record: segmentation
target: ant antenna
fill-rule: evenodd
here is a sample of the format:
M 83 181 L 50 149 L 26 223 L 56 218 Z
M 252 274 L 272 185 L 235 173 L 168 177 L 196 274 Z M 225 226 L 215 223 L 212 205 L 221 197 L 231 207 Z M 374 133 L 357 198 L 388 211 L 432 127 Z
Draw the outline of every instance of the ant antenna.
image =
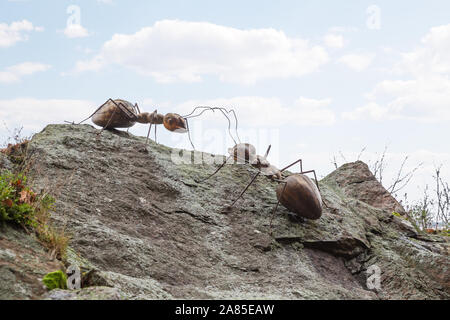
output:
M 235 144 L 236 145 L 237 143 L 233 136 L 232 137 L 231 130 L 231 122 L 228 116 L 225 114 L 224 109 L 225 108 L 218 108 L 227 119 L 228 121 L 228 131 L 230 136 Z M 228 114 L 228 111 L 227 112 Z
M 267 157 L 271 149 L 271 145 L 270 144 L 265 154 L 264 158 L 268 158 Z
M 238 131 L 238 121 L 237 116 L 234 110 L 235 109 L 231 109 L 227 112 L 229 113 L 233 113 L 235 120 L 235 129 L 236 135 L 238 139 L 239 143 L 241 143 L 240 136 L 239 138 Z
M 231 132 L 231 122 L 228 114 L 232 112 L 235 119 L 235 127 L 236 135 L 240 144 L 241 140 L 238 134 L 238 120 L 235 112 L 233 109 L 229 110 L 226 109 L 222 107 L 221 107 L 200 106 L 196 107 L 195 107 L 193 111 L 189 114 L 183 117 L 186 118 L 191 118 L 198 117 L 204 113 L 206 111 L 213 111 L 218 110 L 227 118 L 228 124 L 228 132 L 234 143 L 237 144 L 237 143 Z M 194 115 L 195 111 L 199 109 L 204 109 L 199 113 Z
M 189 126 L 188 122 L 188 118 L 184 117 L 184 118 L 186 122 L 186 128 L 188 133 L 188 137 L 192 147 L 195 152 L 195 147 L 193 143 L 191 138 Z

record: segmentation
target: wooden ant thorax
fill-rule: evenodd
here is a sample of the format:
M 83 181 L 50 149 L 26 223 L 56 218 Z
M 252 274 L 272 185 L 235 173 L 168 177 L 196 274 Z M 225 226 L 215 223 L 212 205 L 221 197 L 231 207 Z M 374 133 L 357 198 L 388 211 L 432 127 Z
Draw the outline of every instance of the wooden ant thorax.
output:
M 157 110 L 155 110 L 155 111 L 151 113 L 145 112 L 138 114 L 137 118 L 137 122 L 144 124 L 155 124 L 155 125 L 163 123 L 164 115 L 157 113 Z

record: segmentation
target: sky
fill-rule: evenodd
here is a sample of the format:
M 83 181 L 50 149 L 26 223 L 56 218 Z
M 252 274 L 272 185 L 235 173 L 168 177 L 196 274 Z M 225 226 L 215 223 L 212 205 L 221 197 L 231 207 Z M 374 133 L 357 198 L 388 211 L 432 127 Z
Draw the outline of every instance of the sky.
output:
M 450 182 L 450 152 L 448 146 L 450 113 L 450 2 L 445 0 L 415 1 L 339 1 L 261 0 L 257 1 L 107 0 L 0 0 L 0 143 L 5 143 L 13 130 L 22 127 L 24 136 L 40 132 L 47 124 L 82 120 L 109 98 L 121 98 L 139 105 L 142 111 L 187 114 L 196 106 L 205 105 L 233 108 L 238 114 L 240 140 L 254 144 L 261 155 L 271 143 L 270 161 L 281 168 L 302 157 L 305 169 L 315 169 L 321 178 L 334 170 L 333 158 L 340 164 L 359 159 L 373 165 L 387 147 L 386 165 L 383 182 L 387 188 L 396 175 L 404 158 L 409 157 L 404 168 L 406 172 L 422 164 L 405 190 L 409 199 L 419 200 L 426 184 L 433 190 L 433 170 L 442 165 L 442 176 Z M 224 155 L 234 142 L 227 135 L 227 122 L 219 113 L 211 113 L 195 119 L 190 125 L 195 149 Z M 158 142 L 173 147 L 191 149 L 187 136 L 158 129 Z M 137 123 L 129 132 L 146 136 L 147 126 Z

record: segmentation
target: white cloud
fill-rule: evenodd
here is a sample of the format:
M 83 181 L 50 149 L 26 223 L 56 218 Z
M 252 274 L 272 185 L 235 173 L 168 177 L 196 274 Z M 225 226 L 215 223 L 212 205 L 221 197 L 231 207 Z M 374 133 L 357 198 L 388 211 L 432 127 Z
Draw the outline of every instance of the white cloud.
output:
M 349 54 L 345 55 L 338 59 L 338 63 L 339 62 L 345 65 L 355 71 L 359 72 L 363 71 L 369 67 L 373 61 L 375 57 L 375 54 L 363 53 L 361 54 Z
M 366 105 L 362 107 L 356 108 L 355 110 L 348 112 L 344 112 L 342 115 L 343 119 L 350 120 L 357 120 L 364 119 L 368 117 L 376 120 L 380 120 L 384 119 L 387 114 L 388 116 L 388 109 L 385 107 L 380 106 L 376 103 L 375 102 L 371 102 Z
M 324 48 L 310 43 L 306 40 L 298 38 L 290 38 L 281 31 L 273 29 L 256 29 L 244 30 L 203 22 L 191 22 L 175 20 L 165 20 L 156 22 L 153 26 L 144 28 L 133 34 L 116 34 L 104 44 L 99 54 L 87 61 L 79 61 L 75 66 L 76 71 L 98 70 L 108 65 L 120 65 L 136 71 L 137 73 L 153 77 L 157 82 L 172 82 L 176 81 L 189 82 L 201 81 L 203 76 L 212 75 L 217 76 L 221 81 L 251 84 L 262 79 L 299 77 L 316 71 L 329 60 L 328 55 Z
M 28 37 L 27 33 L 33 31 L 41 32 L 45 29 L 42 27 L 34 27 L 30 21 L 26 20 L 18 21 L 13 22 L 9 25 L 5 23 L 0 23 L 0 47 L 10 47 L 21 41 L 27 41 Z
M 416 76 L 421 76 L 431 74 L 448 74 L 450 71 L 450 24 L 431 28 L 429 32 L 421 40 L 422 45 L 414 50 L 403 54 L 403 58 L 397 67 L 399 70 Z
M 84 100 L 56 99 L 17 98 L 9 100 L 0 100 L 0 119 L 5 122 L 8 128 L 10 129 L 23 127 L 26 135 L 38 132 L 44 128 L 47 124 L 54 123 L 63 123 L 65 120 L 70 121 L 81 121 L 92 113 L 99 104 Z M 0 123 L 0 134 L 4 128 L 3 123 Z M 7 136 L 7 133 L 5 133 L 0 136 Z
M 244 97 L 225 98 L 206 100 L 195 100 L 187 101 L 178 105 L 176 109 L 188 114 L 196 106 L 217 106 L 224 107 L 228 109 L 234 109 L 237 113 L 241 125 L 260 127 L 278 127 L 284 124 L 307 126 L 326 126 L 335 123 L 335 114 L 331 109 L 327 108 L 331 103 L 330 99 L 319 100 L 300 97 L 290 105 L 284 105 L 280 99 L 251 96 Z M 212 113 L 204 114 L 205 119 L 212 118 Z
M 356 27 L 348 26 L 333 26 L 335 27 L 331 27 L 329 30 L 330 33 L 347 33 L 356 32 L 360 30 Z
M 344 38 L 342 35 L 330 33 L 324 36 L 324 41 L 325 45 L 331 48 L 343 48 L 345 44 Z
M 27 76 L 37 72 L 42 72 L 47 70 L 52 66 L 44 64 L 33 62 L 26 62 L 18 64 L 6 68 L 4 71 L 0 71 L 0 83 L 12 83 L 19 82 L 23 76 Z
M 357 109 L 352 112 L 342 115 L 348 119 L 364 118 L 383 119 L 407 119 L 427 123 L 450 121 L 450 32 L 450 24 L 432 28 L 422 39 L 420 46 L 411 51 L 400 55 L 400 60 L 392 69 L 403 77 L 401 80 L 386 80 L 379 82 L 368 96 L 368 105 Z
M 105 4 L 111 4 L 114 2 L 111 0 L 97 0 L 97 2 Z
M 80 38 L 87 37 L 90 35 L 89 34 L 88 30 L 79 24 L 70 24 L 64 29 L 64 33 L 66 37 L 71 38 Z

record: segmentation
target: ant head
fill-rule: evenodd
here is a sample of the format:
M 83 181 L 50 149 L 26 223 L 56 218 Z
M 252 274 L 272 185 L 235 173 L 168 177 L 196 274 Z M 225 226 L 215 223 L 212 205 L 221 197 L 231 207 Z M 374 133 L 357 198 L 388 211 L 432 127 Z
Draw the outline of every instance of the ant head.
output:
M 259 169 L 263 168 L 266 168 L 270 166 L 270 164 L 265 157 L 259 155 L 255 155 L 257 156 L 249 163 L 254 167 Z
M 187 125 L 186 121 L 183 117 L 178 114 L 174 113 L 169 113 L 164 116 L 163 121 L 164 127 L 168 130 L 174 132 L 182 133 L 186 133 L 188 131 L 187 129 Z
M 276 179 L 281 180 L 282 176 L 281 172 L 278 168 L 273 165 L 269 165 L 269 166 L 261 168 L 261 173 L 266 176 L 272 179 Z

